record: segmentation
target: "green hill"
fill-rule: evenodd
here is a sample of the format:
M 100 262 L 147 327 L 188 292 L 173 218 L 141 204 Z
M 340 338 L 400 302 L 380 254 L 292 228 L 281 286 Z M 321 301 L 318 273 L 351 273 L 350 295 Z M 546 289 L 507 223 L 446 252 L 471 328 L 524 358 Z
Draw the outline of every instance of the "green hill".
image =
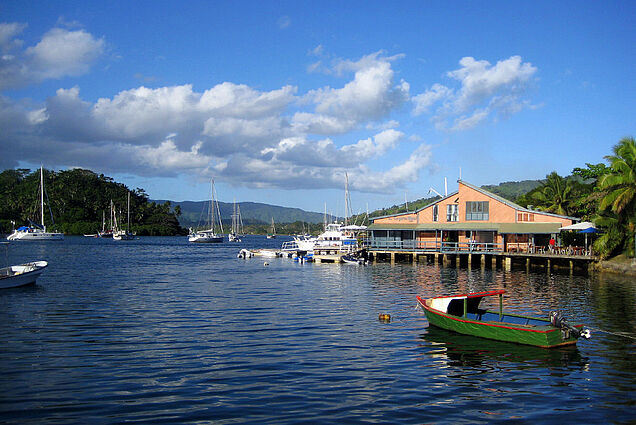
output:
M 291 208 L 261 203 L 249 202 L 238 202 L 237 204 L 240 209 L 242 220 L 245 225 L 270 224 L 273 217 L 276 224 L 281 223 L 303 222 L 315 224 L 323 222 L 323 214 L 314 212 L 309 212 L 296 208 Z M 210 201 L 184 201 L 180 202 L 170 201 L 172 208 L 179 206 L 181 210 L 179 221 L 181 225 L 186 228 L 196 226 L 200 219 L 205 203 Z M 223 223 L 230 223 L 233 210 L 233 203 L 218 202 Z M 167 202 L 166 200 L 155 200 L 156 203 L 161 205 Z

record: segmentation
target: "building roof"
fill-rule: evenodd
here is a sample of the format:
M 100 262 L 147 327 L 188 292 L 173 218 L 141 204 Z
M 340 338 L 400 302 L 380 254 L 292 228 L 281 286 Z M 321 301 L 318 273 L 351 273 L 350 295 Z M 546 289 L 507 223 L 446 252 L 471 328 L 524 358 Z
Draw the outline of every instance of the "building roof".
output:
M 466 182 L 462 180 L 458 180 L 458 183 L 462 184 L 476 191 L 494 199 L 499 202 L 504 204 L 518 211 L 543 215 L 568 219 L 577 222 L 581 220 L 578 218 L 555 214 L 543 211 L 533 210 L 523 207 L 498 195 Z M 393 217 L 404 215 L 416 214 L 429 207 L 457 195 L 460 191 L 456 191 L 432 202 L 425 206 L 414 211 L 410 211 L 388 215 L 374 217 L 370 217 L 369 220 L 373 222 L 378 219 Z
M 522 212 L 535 213 L 550 216 L 556 217 L 563 218 L 575 221 L 580 221 L 580 219 L 578 218 L 561 215 L 556 214 L 543 211 L 533 210 L 523 207 L 517 204 L 502 197 L 479 187 L 473 185 L 462 180 L 458 180 L 458 182 L 470 188 L 494 199 L 510 207 Z

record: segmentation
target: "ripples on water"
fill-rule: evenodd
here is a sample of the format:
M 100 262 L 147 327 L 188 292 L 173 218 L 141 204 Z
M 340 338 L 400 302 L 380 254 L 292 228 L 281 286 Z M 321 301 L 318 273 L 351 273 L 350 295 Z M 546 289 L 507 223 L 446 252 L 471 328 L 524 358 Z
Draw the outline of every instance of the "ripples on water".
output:
M 0 423 L 190 423 L 482 423 L 501 422 L 534 423 L 627 423 L 635 420 L 633 392 L 636 388 L 635 341 L 615 334 L 636 335 L 636 284 L 625 277 L 512 272 L 405 264 L 379 263 L 368 267 L 326 264 L 298 264 L 289 259 L 261 259 L 237 260 L 238 248 L 282 243 L 250 236 L 242 245 L 189 245 L 184 238 L 146 238 L 125 242 L 69 237 L 62 243 L 11 243 L 9 257 L 11 264 L 43 258 L 51 263 L 36 285 L 0 292 Z M 495 289 L 506 288 L 506 310 L 543 315 L 556 308 L 569 317 L 613 334 L 595 332 L 591 341 L 580 341 L 578 348 L 547 350 L 462 336 L 429 327 L 423 313 L 416 308 L 415 297 Z M 391 323 L 378 322 L 378 313 L 391 313 Z

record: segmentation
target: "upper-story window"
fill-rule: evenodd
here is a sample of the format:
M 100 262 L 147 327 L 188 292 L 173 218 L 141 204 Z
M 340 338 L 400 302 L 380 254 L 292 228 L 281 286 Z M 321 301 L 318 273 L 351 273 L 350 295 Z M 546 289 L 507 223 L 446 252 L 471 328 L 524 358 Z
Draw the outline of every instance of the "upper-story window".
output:
M 438 221 L 438 206 L 437 204 L 433 206 L 432 211 L 433 221 L 436 222 Z
M 518 212 L 517 215 L 517 221 L 520 222 L 533 222 L 534 220 L 534 214 L 532 213 L 528 213 Z
M 456 204 L 451 204 L 447 205 L 447 221 L 450 222 L 454 222 L 458 221 L 458 205 Z
M 485 221 L 489 220 L 489 201 L 466 201 L 466 221 L 473 221 L 478 220 Z

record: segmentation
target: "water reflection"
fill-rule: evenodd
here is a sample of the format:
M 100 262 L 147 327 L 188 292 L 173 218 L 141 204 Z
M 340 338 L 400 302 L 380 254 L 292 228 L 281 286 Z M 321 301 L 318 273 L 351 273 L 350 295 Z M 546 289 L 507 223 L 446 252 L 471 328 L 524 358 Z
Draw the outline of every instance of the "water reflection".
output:
M 547 349 L 485 339 L 467 335 L 463 335 L 435 327 L 429 326 L 426 333 L 420 335 L 424 345 L 431 348 L 428 354 L 438 359 L 443 358 L 448 366 L 475 367 L 484 367 L 488 368 L 501 362 L 523 363 L 523 365 L 515 365 L 519 368 L 567 368 L 571 370 L 585 370 L 589 364 L 589 360 L 583 357 L 576 346 Z

